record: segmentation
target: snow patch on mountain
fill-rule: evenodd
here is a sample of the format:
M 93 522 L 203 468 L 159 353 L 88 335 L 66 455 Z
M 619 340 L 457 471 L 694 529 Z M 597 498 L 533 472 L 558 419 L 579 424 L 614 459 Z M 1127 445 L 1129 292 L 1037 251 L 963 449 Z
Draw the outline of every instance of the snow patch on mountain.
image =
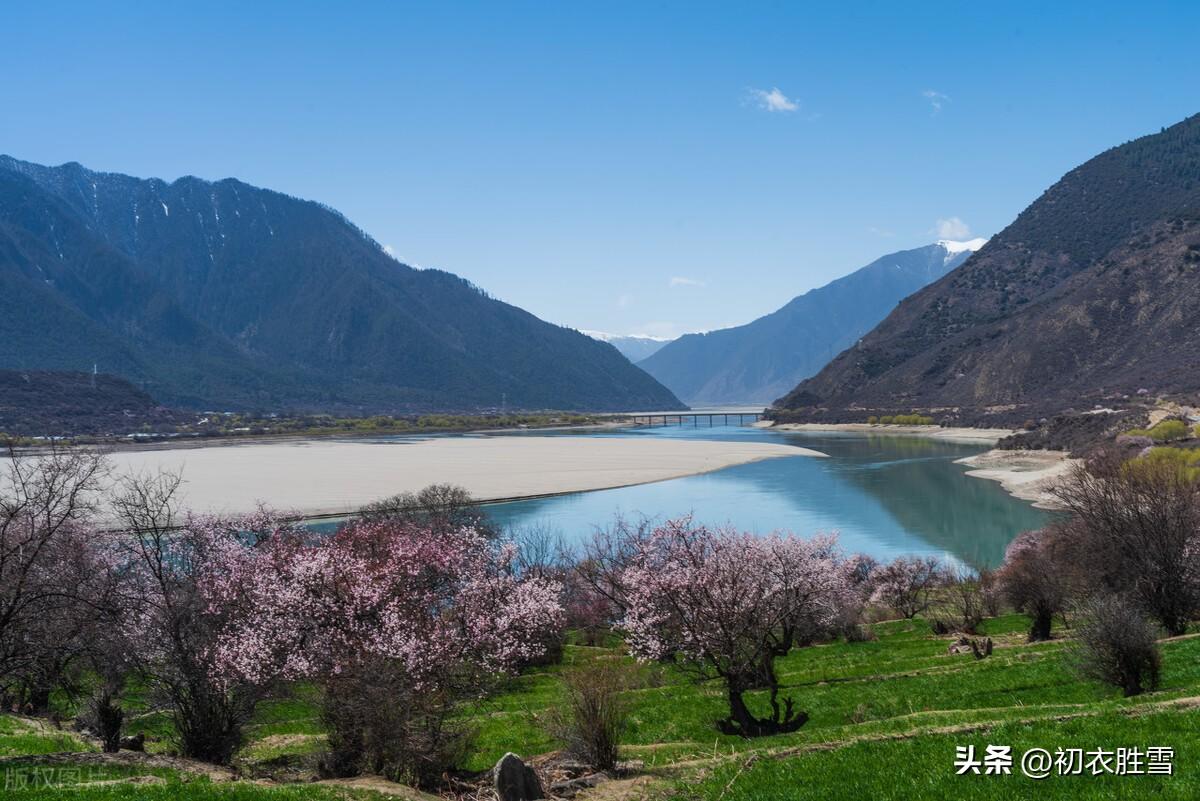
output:
M 659 342 L 668 342 L 673 340 L 669 337 L 661 337 L 648 335 L 634 334 L 630 335 L 616 334 L 598 331 L 580 329 L 580 332 L 595 339 L 607 342 L 624 339 L 638 339 Z
M 592 338 L 611 344 L 628 359 L 633 363 L 649 357 L 669 342 L 674 341 L 670 338 L 645 335 L 623 335 L 597 331 L 585 330 L 579 332 Z
M 942 247 L 950 254 L 957 254 L 967 251 L 976 252 L 989 240 L 981 237 L 965 241 L 944 240 L 938 240 L 936 244 Z

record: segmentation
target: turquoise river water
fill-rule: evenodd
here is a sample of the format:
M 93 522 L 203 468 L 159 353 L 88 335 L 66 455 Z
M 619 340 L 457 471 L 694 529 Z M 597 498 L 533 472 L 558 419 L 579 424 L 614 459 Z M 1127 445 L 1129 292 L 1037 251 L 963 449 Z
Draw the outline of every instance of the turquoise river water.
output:
M 1005 547 L 1018 533 L 1045 524 L 1048 514 L 1006 494 L 997 483 L 970 477 L 954 460 L 986 450 L 986 445 L 900 436 L 787 432 L 736 426 L 695 427 L 688 425 L 637 429 L 585 436 L 631 436 L 784 442 L 823 451 L 830 459 L 803 457 L 772 459 L 695 476 L 623 488 L 488 505 L 489 515 L 512 530 L 536 529 L 562 537 L 568 543 L 586 537 L 597 527 L 611 523 L 616 517 L 665 519 L 690 513 L 698 521 L 714 525 L 726 524 L 761 533 L 784 529 L 805 536 L 820 532 L 838 532 L 842 549 L 886 559 L 902 554 L 939 555 L 975 568 L 996 566 L 1002 559 Z

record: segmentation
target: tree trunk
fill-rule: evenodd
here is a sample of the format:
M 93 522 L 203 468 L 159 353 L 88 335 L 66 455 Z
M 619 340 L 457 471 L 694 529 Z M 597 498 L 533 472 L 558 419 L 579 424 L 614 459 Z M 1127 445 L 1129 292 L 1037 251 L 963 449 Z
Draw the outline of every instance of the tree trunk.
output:
M 35 714 L 45 713 L 49 710 L 51 691 L 49 687 L 30 687 L 27 696 L 27 710 Z
M 1052 619 L 1053 617 L 1052 613 L 1040 611 L 1035 611 L 1028 637 L 1029 642 L 1045 641 L 1051 638 Z
M 94 717 L 98 735 L 102 742 L 103 751 L 107 753 L 116 753 L 120 748 L 121 736 L 124 714 L 123 709 L 113 702 L 111 695 L 104 693 L 94 700 L 93 705 Z
M 793 708 L 793 701 L 789 698 L 784 698 L 784 709 L 780 709 L 777 684 L 772 665 L 769 674 L 771 685 L 769 689 L 772 714 L 770 718 L 758 718 L 751 713 L 744 700 L 744 693 L 747 683 L 737 678 L 728 677 L 727 681 L 730 716 L 716 724 L 722 733 L 748 738 L 796 731 L 807 722 L 809 716 L 804 712 L 796 712 Z

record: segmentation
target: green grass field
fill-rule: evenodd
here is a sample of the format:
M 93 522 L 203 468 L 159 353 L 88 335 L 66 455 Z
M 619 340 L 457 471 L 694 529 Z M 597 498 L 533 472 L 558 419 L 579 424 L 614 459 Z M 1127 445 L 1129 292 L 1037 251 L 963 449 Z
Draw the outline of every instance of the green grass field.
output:
M 602 798 L 699 799 L 980 799 L 1028 797 L 1090 799 L 1200 797 L 1200 636 L 1163 641 L 1164 675 L 1159 690 L 1126 700 L 1115 689 L 1080 680 L 1071 669 L 1067 638 L 1030 646 L 1024 642 L 1025 617 L 1010 615 L 985 621 L 984 632 L 996 641 L 995 654 L 985 659 L 946 653 L 950 637 L 933 636 L 923 621 L 892 621 L 873 625 L 877 640 L 825 645 L 798 650 L 779 662 L 779 677 L 811 719 L 798 733 L 754 740 L 718 735 L 712 721 L 725 714 L 723 691 L 718 683 L 697 684 L 672 666 L 634 664 L 616 648 L 568 647 L 563 665 L 518 676 L 487 702 L 463 712 L 478 732 L 467 769 L 484 770 L 510 749 L 527 757 L 556 748 L 544 729 L 545 713 L 558 702 L 560 671 L 592 659 L 627 662 L 635 683 L 626 696 L 632 713 L 623 756 L 644 762 L 643 779 L 600 786 Z M 1174 748 L 1174 776 L 1052 776 L 1038 782 L 1021 776 L 1018 763 L 1008 776 L 955 776 L 955 747 L 974 745 L 979 753 L 988 745 L 1011 745 L 1018 758 L 1028 748 Z M 301 687 L 288 698 L 262 706 L 236 763 L 247 773 L 274 775 L 273 766 L 303 764 L 321 751 L 323 736 L 313 693 Z M 19 790 L 4 797 L 247 799 L 360 797 L 366 791 L 293 784 L 274 786 L 184 780 L 177 775 L 158 777 L 168 784 L 79 786 L 68 795 L 46 795 L 43 790 Z M 0 717 L 0 754 L 41 754 L 87 747 L 75 738 Z M 165 750 L 170 721 L 159 715 L 137 719 L 155 739 L 150 750 Z

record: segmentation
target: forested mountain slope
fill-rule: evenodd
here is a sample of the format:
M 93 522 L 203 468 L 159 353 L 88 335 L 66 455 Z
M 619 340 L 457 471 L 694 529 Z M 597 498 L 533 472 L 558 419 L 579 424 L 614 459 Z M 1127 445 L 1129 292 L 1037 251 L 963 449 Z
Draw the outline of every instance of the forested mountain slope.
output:
M 678 399 L 610 346 L 496 300 L 461 278 L 441 271 L 413 269 L 394 260 L 372 239 L 330 208 L 229 179 L 212 183 L 188 176 L 172 183 L 90 171 L 75 163 L 48 168 L 0 156 L 0 291 L 7 311 L 0 319 L 0 368 L 102 371 L 128 378 L 165 403 L 195 407 L 353 409 L 365 411 L 462 410 L 494 407 L 580 409 L 679 408 Z

